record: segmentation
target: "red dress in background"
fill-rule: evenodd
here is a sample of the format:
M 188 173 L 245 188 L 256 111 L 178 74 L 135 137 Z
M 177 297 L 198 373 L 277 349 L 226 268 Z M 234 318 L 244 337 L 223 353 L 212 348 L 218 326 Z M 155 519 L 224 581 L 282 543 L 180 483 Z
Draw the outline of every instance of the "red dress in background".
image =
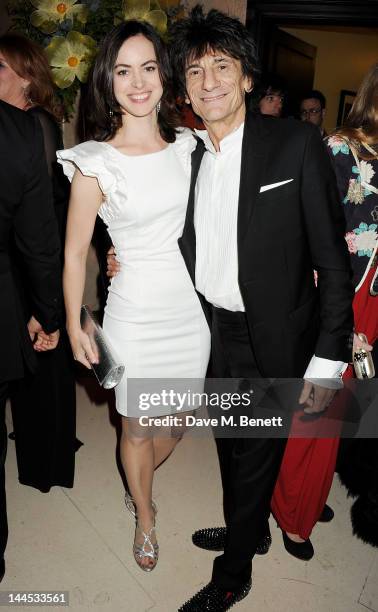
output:
M 313 422 L 304 423 L 300 419 L 302 411 L 294 413 L 290 437 L 287 444 L 271 502 L 271 510 L 282 530 L 288 533 L 298 534 L 303 539 L 308 539 L 325 505 L 332 483 L 335 469 L 343 418 L 348 405 L 348 389 L 339 392 L 323 417 Z M 359 175 L 355 160 L 346 142 L 337 137 L 330 137 L 327 142 L 327 148 L 334 165 L 340 194 L 343 203 L 347 226 L 346 238 L 351 256 L 355 285 L 361 284 L 354 297 L 353 306 L 356 331 L 364 333 L 372 346 L 378 338 L 378 297 L 370 294 L 369 289 L 378 264 L 370 268 L 362 285 L 361 281 L 372 254 L 378 230 L 378 194 L 375 187 L 366 183 L 361 190 L 358 185 Z M 368 162 L 375 171 L 366 174 L 371 179 L 378 174 L 378 158 Z M 342 379 L 347 380 L 354 376 L 353 366 L 349 365 Z M 328 434 L 333 437 L 315 437 Z M 372 244 L 366 241 L 370 239 Z
M 309 538 L 313 529 L 321 514 L 328 497 L 334 474 L 339 444 L 339 435 L 343 422 L 343 416 L 348 404 L 348 391 L 340 391 L 329 407 L 325 416 L 312 423 L 304 423 L 300 421 L 301 412 L 294 413 L 291 434 L 287 444 L 271 502 L 271 509 L 281 529 L 288 533 L 294 533 L 305 539 Z M 369 288 L 375 271 L 371 268 L 362 286 L 356 294 L 353 303 L 356 330 L 365 334 L 372 345 L 378 338 L 378 297 L 374 297 L 369 294 Z M 343 376 L 343 381 L 354 377 L 353 367 L 349 365 Z M 325 432 L 332 432 L 335 437 L 313 437 L 317 435 L 324 435 Z

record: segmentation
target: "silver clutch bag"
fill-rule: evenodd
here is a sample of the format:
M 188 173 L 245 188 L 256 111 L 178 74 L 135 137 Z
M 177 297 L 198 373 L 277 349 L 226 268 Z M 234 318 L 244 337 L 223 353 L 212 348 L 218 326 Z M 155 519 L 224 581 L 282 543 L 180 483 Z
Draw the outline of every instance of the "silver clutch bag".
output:
M 353 360 L 356 377 L 360 379 L 373 378 L 375 375 L 375 370 L 373 360 L 370 352 L 364 350 L 364 349 L 360 349 L 353 354 Z M 367 342 L 367 337 L 363 334 L 359 332 L 358 336 L 363 342 Z
M 92 347 L 98 358 L 98 363 L 91 364 L 92 369 L 100 385 L 106 389 L 110 389 L 118 385 L 125 371 L 125 367 L 121 362 L 111 345 L 103 330 L 95 318 L 91 310 L 86 304 L 81 307 L 80 320 L 81 328 L 89 337 Z

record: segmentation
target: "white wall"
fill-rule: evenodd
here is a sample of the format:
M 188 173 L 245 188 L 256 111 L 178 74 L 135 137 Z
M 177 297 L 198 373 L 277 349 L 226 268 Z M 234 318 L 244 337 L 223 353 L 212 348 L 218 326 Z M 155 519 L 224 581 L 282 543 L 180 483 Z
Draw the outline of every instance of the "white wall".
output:
M 320 30 L 281 28 L 290 34 L 317 47 L 317 52 L 314 81 L 314 89 L 319 89 L 327 98 L 327 116 L 324 124 L 327 131 L 332 131 L 336 124 L 340 93 L 341 89 L 356 91 L 369 67 L 378 61 L 378 34 L 371 34 L 335 32 Z

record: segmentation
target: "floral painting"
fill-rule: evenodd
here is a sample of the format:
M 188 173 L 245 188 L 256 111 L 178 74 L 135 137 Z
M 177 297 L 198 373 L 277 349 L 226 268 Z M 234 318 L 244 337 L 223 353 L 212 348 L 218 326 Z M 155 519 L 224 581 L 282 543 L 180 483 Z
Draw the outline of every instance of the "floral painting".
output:
M 51 66 L 54 80 L 66 119 L 72 117 L 75 100 L 82 83 L 86 82 L 90 68 L 95 58 L 99 43 L 113 26 L 127 19 L 136 19 L 146 21 L 153 25 L 162 36 L 166 38 L 169 24 L 182 16 L 186 7 L 185 0 L 30 0 L 9 0 L 7 7 L 12 20 L 12 29 L 19 32 L 36 41 L 44 47 Z

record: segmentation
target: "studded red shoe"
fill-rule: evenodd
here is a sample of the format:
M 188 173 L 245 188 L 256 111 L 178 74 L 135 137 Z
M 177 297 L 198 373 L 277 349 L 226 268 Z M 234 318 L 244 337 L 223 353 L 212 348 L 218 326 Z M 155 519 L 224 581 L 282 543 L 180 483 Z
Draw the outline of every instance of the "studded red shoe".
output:
M 252 583 L 251 579 L 236 591 L 227 591 L 220 588 L 217 584 L 212 581 L 189 600 L 184 605 L 180 607 L 178 612 L 224 612 L 230 609 L 233 605 L 246 597 L 251 589 Z

